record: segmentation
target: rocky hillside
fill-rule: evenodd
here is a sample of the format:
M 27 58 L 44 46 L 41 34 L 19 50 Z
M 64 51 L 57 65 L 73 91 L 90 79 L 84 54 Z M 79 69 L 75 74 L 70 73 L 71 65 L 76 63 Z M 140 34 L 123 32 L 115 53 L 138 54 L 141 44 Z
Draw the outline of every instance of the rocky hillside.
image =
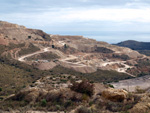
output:
M 110 112 L 116 112 L 129 111 L 137 104 L 141 97 L 137 97 L 137 95 L 131 95 L 126 91 L 122 90 L 108 89 L 108 87 L 114 87 L 108 83 L 113 82 L 117 82 L 125 79 L 134 78 L 138 76 L 142 76 L 150 74 L 150 58 L 138 52 L 128 48 L 109 44 L 105 42 L 101 42 L 81 36 L 69 36 L 51 35 L 46 33 L 41 30 L 29 29 L 23 26 L 13 24 L 6 22 L 0 21 L 0 70 L 2 70 L 0 73 L 0 109 L 7 111 L 16 109 L 17 110 L 30 108 L 26 110 L 55 111 L 59 110 L 65 112 L 65 110 L 74 113 L 75 110 L 78 113 L 85 113 L 81 111 L 83 110 L 89 113 L 98 111 Z M 107 92 L 110 92 L 110 95 L 107 95 Z M 118 92 L 117 96 L 114 92 Z
M 105 42 L 99 42 L 95 40 L 87 38 L 85 38 L 82 36 L 70 36 L 50 35 L 46 33 L 45 33 L 41 30 L 29 29 L 23 26 L 18 25 L 9 23 L 7 22 L 0 21 L 0 40 L 1 40 L 0 44 L 4 46 L 4 45 L 9 47 L 4 47 L 5 49 L 2 53 L 3 56 L 11 56 L 13 59 L 18 60 L 24 63 L 32 65 L 36 68 L 44 70 L 48 70 L 60 65 L 66 68 L 72 69 L 79 72 L 84 73 L 91 73 L 95 72 L 100 69 L 105 70 L 116 70 L 114 71 L 125 73 L 131 76 L 136 76 L 141 73 L 142 73 L 142 70 L 137 73 L 138 74 L 133 75 L 134 68 L 136 68 L 135 65 L 138 64 L 139 59 L 149 58 L 131 49 L 114 45 L 109 44 Z M 58 56 L 56 57 L 48 57 L 50 56 Z
M 1 45 L 5 45 L 9 47 L 5 47 L 6 50 L 2 52 L 3 57 L 4 56 L 10 56 L 14 59 L 33 66 L 36 68 L 44 70 L 48 70 L 60 65 L 66 68 L 72 69 L 79 72 L 84 73 L 93 73 L 100 69 L 105 70 L 115 70 L 115 71 L 127 74 L 130 76 L 137 76 L 137 75 L 142 73 L 143 70 L 142 70 L 135 74 L 136 73 L 133 74 L 134 70 L 137 69 L 136 64 L 138 64 L 139 59 L 143 59 L 147 57 L 131 49 L 114 45 L 109 44 L 105 42 L 99 42 L 95 40 L 83 37 L 84 36 L 70 36 L 50 35 L 40 30 L 30 29 L 26 28 L 26 27 L 1 21 L 0 24 L 0 35 Z M 58 56 L 56 57 L 48 57 L 50 56 Z M 18 45 L 21 43 L 23 45 Z M 147 59 L 149 59 L 148 56 Z
M 50 40 L 50 36 L 42 31 L 43 30 L 29 29 L 25 28 L 27 27 L 16 25 L 18 24 L 7 23 L 9 22 L 0 21 L 0 38 L 4 39 L 8 39 L 9 41 L 9 39 L 14 40 L 25 40 L 23 41 L 28 40 Z
M 52 37 L 51 35 L 52 39 L 58 41 L 58 43 L 63 44 L 61 45 L 65 44 L 68 45 L 68 46 L 73 48 L 81 52 L 85 52 L 89 53 L 93 52 L 93 53 L 97 52 L 95 53 L 118 53 L 127 55 L 132 58 L 135 58 L 143 56 L 137 52 L 132 50 L 128 48 L 121 47 L 112 45 L 105 42 L 99 42 L 95 40 L 87 38 L 85 38 L 82 36 L 66 36 L 52 35 Z

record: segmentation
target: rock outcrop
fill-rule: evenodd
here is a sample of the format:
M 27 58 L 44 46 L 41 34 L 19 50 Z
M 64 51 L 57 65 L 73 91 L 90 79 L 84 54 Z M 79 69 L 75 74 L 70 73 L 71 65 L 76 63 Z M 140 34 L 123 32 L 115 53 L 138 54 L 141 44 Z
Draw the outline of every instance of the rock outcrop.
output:
M 107 99 L 113 101 L 119 102 L 123 101 L 127 98 L 128 92 L 124 90 L 118 89 L 108 88 L 110 89 L 107 89 L 102 92 L 102 96 Z

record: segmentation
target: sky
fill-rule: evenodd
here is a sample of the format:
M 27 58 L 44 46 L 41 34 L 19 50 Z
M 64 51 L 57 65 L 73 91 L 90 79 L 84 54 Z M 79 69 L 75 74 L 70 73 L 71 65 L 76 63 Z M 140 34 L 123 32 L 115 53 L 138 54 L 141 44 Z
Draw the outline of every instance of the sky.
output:
M 150 43 L 150 0 L 0 0 L 0 20 L 18 24 L 23 25 L 29 28 L 40 29 L 50 34 L 71 35 L 83 35 L 83 36 L 95 39 L 99 41 L 105 41 L 109 43 L 115 43 L 126 40 L 149 41 Z

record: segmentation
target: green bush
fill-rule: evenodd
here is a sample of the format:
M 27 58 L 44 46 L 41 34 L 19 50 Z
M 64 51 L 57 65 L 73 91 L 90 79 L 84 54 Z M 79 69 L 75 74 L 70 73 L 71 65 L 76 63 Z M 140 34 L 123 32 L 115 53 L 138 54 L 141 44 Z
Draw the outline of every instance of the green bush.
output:
M 54 44 L 53 46 L 52 44 L 52 48 L 55 48 Z
M 41 102 L 41 106 L 44 107 L 48 104 L 47 103 L 46 99 L 43 99 Z
M 65 49 L 69 47 L 65 44 L 64 47 Z
M 67 100 L 64 104 L 65 109 L 66 108 L 70 106 L 72 106 L 73 102 L 71 100 Z
M 109 87 L 113 88 L 115 87 L 111 84 L 108 84 Z
M 59 110 L 61 109 L 61 106 L 60 105 L 56 105 L 56 109 Z
M 92 106 L 93 105 L 93 101 L 90 101 L 89 104 L 89 106 Z
M 0 91 L 2 91 L 2 88 L 0 88 Z
M 28 35 L 28 39 L 31 39 L 33 37 L 29 36 Z

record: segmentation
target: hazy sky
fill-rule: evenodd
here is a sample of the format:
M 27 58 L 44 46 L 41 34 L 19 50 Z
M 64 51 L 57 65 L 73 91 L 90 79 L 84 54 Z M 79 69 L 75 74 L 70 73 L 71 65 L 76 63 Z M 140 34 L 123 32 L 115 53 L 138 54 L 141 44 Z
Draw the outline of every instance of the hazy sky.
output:
M 94 38 L 98 40 L 105 41 L 112 43 L 130 39 L 134 40 L 145 41 L 150 41 L 150 0 L 0 0 L 0 20 L 11 22 L 23 25 L 27 27 L 32 28 L 41 29 L 48 33 L 53 34 L 83 35 L 87 37 Z

